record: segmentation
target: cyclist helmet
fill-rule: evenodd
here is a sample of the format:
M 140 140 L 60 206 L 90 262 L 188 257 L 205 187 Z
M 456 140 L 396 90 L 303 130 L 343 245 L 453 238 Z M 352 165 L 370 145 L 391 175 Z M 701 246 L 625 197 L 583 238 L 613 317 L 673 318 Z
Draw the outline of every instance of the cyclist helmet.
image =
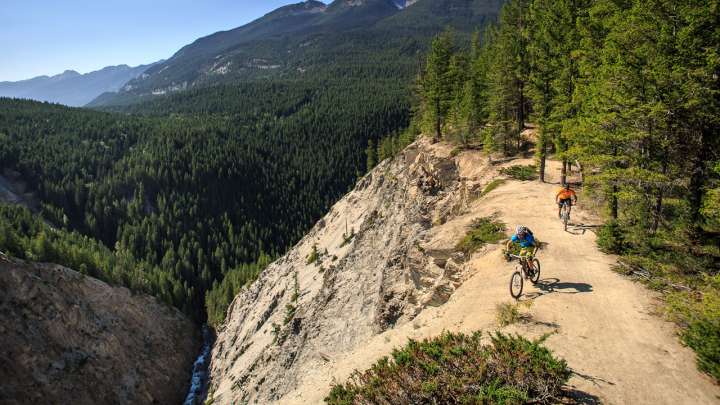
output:
M 566 189 L 569 189 L 570 188 L 570 184 L 571 183 L 568 182 L 564 183 L 563 187 Z
M 519 224 L 516 228 L 516 235 L 521 236 L 522 236 L 526 233 L 526 229 L 524 226 L 520 225 Z

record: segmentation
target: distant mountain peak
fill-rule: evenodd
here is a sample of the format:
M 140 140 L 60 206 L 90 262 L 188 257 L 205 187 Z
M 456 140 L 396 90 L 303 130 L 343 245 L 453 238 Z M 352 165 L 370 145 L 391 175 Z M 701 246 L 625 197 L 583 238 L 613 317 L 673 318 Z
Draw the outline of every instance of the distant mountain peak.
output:
M 324 12 L 327 7 L 324 3 L 316 0 L 307 0 L 302 2 L 288 5 L 280 8 L 268 14 L 268 16 L 287 16 L 303 14 L 316 13 Z
M 71 77 L 75 76 L 79 76 L 82 75 L 78 72 L 77 71 L 68 69 L 61 73 L 53 77 L 62 78 Z

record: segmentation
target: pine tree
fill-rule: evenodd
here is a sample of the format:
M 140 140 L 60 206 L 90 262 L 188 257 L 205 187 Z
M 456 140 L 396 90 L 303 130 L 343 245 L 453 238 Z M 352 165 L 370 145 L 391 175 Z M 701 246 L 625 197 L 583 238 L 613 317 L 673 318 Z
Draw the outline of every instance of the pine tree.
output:
M 489 94 L 490 120 L 499 132 L 503 134 L 503 153 L 510 154 L 510 141 L 517 141 L 517 150 L 521 145 L 521 133 L 524 128 L 528 107 L 526 88 L 529 76 L 528 55 L 528 33 L 529 29 L 527 17 L 529 3 L 525 0 L 514 0 L 505 4 L 501 12 L 500 24 L 496 31 L 489 33 L 492 39 L 492 48 L 489 53 L 491 64 L 489 68 Z
M 439 141 L 442 137 L 444 126 L 447 122 L 449 113 L 453 105 L 455 82 L 450 66 L 452 57 L 454 53 L 454 34 L 450 31 L 445 31 L 434 38 L 427 58 L 425 71 L 421 81 L 423 103 L 424 119 L 432 128 L 434 135 L 433 141 Z

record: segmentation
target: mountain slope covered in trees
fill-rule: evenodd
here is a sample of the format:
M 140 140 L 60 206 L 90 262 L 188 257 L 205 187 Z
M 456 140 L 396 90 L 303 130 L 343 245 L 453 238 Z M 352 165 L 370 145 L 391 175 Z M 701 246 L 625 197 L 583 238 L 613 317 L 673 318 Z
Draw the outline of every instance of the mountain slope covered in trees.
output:
M 173 57 L 147 71 L 148 76 L 131 82 L 123 93 L 103 95 L 93 102 L 92 106 L 101 107 L 132 104 L 191 89 L 195 90 L 218 84 L 232 84 L 261 79 L 304 81 L 331 78 L 361 78 L 366 72 L 377 78 L 392 77 L 410 81 L 418 71 L 420 54 L 424 51 L 432 35 L 448 26 L 454 27 L 466 36 L 475 29 L 495 20 L 502 2 L 498 0 L 420 0 L 400 10 L 392 0 L 337 0 L 326 6 L 321 2 L 309 1 L 281 8 L 245 26 L 204 37 L 178 51 Z

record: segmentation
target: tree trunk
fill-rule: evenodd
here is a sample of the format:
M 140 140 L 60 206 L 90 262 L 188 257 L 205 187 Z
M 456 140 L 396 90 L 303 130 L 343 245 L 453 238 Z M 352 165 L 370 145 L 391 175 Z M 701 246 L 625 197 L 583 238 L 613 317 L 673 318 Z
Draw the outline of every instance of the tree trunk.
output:
M 659 222 L 662 214 L 663 198 L 663 190 L 660 186 L 657 191 L 655 206 L 653 212 L 653 220 L 651 228 L 651 233 L 655 234 L 659 226 Z M 663 156 L 661 173 L 665 176 L 668 170 L 668 147 L 666 146 L 663 151 Z
M 703 231 L 701 221 L 702 217 L 700 212 L 702 207 L 702 199 L 707 178 L 706 168 L 706 164 L 710 159 L 707 142 L 714 135 L 713 128 L 706 127 L 701 130 L 697 154 L 693 160 L 693 164 L 689 186 L 690 220 L 691 218 L 690 229 L 690 236 L 692 241 L 696 242 L 700 241 Z
M 659 222 L 661 214 L 663 201 L 663 192 L 661 188 L 657 193 L 656 200 L 653 215 L 653 222 L 651 228 L 651 234 L 655 234 L 659 226 Z
M 519 109 L 518 113 L 517 120 L 518 129 L 519 133 L 523 133 L 525 116 L 524 111 L 525 105 L 524 86 L 524 82 L 520 80 L 519 85 Z
M 439 98 L 438 98 L 435 103 L 436 110 L 435 125 L 435 136 L 433 139 L 433 143 L 434 143 L 438 142 L 441 138 L 442 134 L 441 133 L 441 125 L 440 106 L 440 102 Z
M 567 180 L 567 169 L 566 171 L 567 165 L 567 160 L 564 158 L 563 157 L 561 172 L 561 185 L 562 185 L 566 184 Z
M 701 151 L 699 156 L 694 159 L 692 171 L 689 186 L 690 220 L 691 218 L 690 229 L 690 236 L 693 241 L 699 241 L 702 235 L 701 218 L 702 199 L 706 173 L 705 172 L 705 163 L 704 165 L 705 152 Z
M 614 221 L 618 219 L 618 200 L 616 195 L 618 190 L 617 185 L 613 184 L 611 188 L 611 194 L 609 199 L 610 213 L 611 217 Z
M 545 172 L 546 160 L 545 151 L 543 150 L 540 155 L 539 170 L 539 177 L 541 182 L 545 182 Z M 544 149 L 544 144 L 543 147 Z

